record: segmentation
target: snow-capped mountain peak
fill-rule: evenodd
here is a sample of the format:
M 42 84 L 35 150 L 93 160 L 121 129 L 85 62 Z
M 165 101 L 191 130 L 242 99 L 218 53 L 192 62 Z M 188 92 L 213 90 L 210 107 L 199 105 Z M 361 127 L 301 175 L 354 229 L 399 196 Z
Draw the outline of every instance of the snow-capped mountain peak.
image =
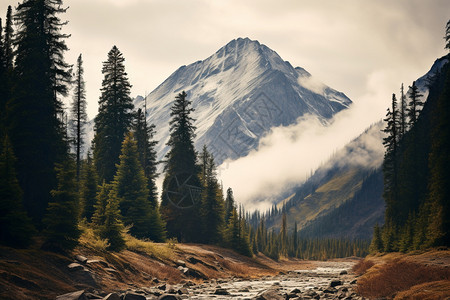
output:
M 148 121 L 155 124 L 157 133 L 155 137 L 159 142 L 157 151 L 161 159 L 167 151 L 166 143 L 169 135 L 170 108 L 176 95 L 182 91 L 186 91 L 194 109 L 193 117 L 196 121 L 197 132 L 196 146 L 199 150 L 205 143 L 212 152 L 218 164 L 229 158 L 233 159 L 244 156 L 258 145 L 259 139 L 273 127 L 282 125 L 286 126 L 296 122 L 297 118 L 305 114 L 312 114 L 323 120 L 329 119 L 337 112 L 348 107 L 352 103 L 345 95 L 328 87 L 316 79 L 301 67 L 294 68 L 289 62 L 284 61 L 277 53 L 266 46 L 248 38 L 239 38 L 231 41 L 205 60 L 182 66 L 147 96 L 147 113 Z M 143 109 L 144 102 L 142 97 L 137 97 L 134 104 Z

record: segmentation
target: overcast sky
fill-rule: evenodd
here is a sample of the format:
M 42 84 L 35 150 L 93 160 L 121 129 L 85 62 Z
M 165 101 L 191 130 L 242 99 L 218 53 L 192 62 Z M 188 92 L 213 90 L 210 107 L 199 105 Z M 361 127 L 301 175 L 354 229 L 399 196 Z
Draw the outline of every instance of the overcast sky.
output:
M 396 93 L 401 82 L 408 83 L 427 71 L 434 59 L 445 54 L 443 47 L 444 26 L 450 15 L 450 0 L 381 0 L 374 1 L 352 0 L 328 1 L 312 0 L 278 1 L 256 0 L 251 1 L 209 0 L 184 1 L 166 0 L 67 0 L 63 3 L 70 8 L 61 18 L 70 21 L 64 30 L 73 36 L 67 41 L 70 50 L 65 59 L 70 63 L 75 63 L 78 54 L 82 53 L 84 58 L 88 105 L 88 113 L 91 118 L 97 113 L 97 104 L 102 77 L 101 68 L 109 50 L 115 45 L 123 52 L 132 88 L 132 96 L 152 91 L 180 66 L 205 59 L 231 40 L 238 37 L 248 37 L 259 41 L 277 52 L 294 66 L 301 66 L 326 84 L 345 93 L 355 102 L 362 100 L 372 85 L 381 84 Z M 18 0 L 0 0 L 0 16 L 4 19 L 7 5 L 17 6 Z M 389 94 L 384 100 L 389 101 Z

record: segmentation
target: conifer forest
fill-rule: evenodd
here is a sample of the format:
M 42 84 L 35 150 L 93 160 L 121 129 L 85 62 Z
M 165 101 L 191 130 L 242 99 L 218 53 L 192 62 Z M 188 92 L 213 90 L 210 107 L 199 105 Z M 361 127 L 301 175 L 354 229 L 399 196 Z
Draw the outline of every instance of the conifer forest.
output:
M 450 68 L 448 62 L 426 81 L 428 91 L 425 96 L 415 82 L 399 86 L 399 92 L 394 93 L 384 121 L 383 140 L 385 151 L 382 168 L 367 171 L 362 185 L 376 185 L 377 174 L 382 173 L 382 197 L 385 203 L 384 221 L 374 226 L 372 239 L 304 235 L 295 217 L 289 217 L 294 201 L 275 205 L 265 212 L 244 206 L 231 187 L 224 186 L 219 175 L 216 146 L 195 148 L 198 120 L 192 115 L 195 110 L 189 94 L 182 89 L 172 95 L 168 142 L 161 146 L 168 150 L 163 159 L 158 159 L 157 128 L 145 109 L 135 107 L 131 93 L 132 83 L 127 73 L 125 61 L 127 55 L 114 45 L 105 56 L 101 70 L 103 78 L 98 101 L 98 112 L 93 120 L 94 135 L 92 141 L 88 140 L 87 92 L 85 78 L 84 53 L 79 54 L 76 62 L 67 62 L 66 55 L 70 35 L 66 33 L 66 7 L 61 0 L 23 0 L 14 8 L 8 6 L 6 16 L 1 16 L 0 31 L 0 244 L 15 248 L 35 248 L 67 255 L 76 248 L 83 234 L 91 231 L 97 240 L 105 241 L 107 250 L 113 253 L 127 249 L 127 239 L 132 238 L 157 243 L 190 243 L 212 245 L 228 248 L 249 257 L 261 254 L 275 260 L 294 258 L 306 260 L 325 260 L 352 256 L 364 257 L 370 253 L 403 252 L 450 246 Z M 324 219 L 319 225 L 308 223 L 315 233 L 331 230 L 337 225 Z M 450 20 L 445 29 L 445 48 L 450 51 Z M 348 204 L 335 213 L 335 220 L 352 207 Z M 162 188 L 158 191 L 158 178 L 162 179 Z M 64 105 L 64 99 L 70 99 L 70 106 Z M 439 60 L 448 61 L 447 55 Z

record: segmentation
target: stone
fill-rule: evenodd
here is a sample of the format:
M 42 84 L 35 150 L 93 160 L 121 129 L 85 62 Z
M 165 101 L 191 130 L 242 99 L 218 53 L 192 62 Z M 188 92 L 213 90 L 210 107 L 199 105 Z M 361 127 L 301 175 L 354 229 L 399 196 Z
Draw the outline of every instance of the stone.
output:
M 347 270 L 342 270 L 344 271 L 341 271 L 339 275 L 344 275 L 348 274 Z
M 157 279 L 159 278 L 155 278 L 151 281 L 156 284 L 160 283 L 161 282 Z
M 101 266 L 102 267 L 109 267 L 109 264 L 107 262 L 95 259 L 93 260 L 89 260 L 89 258 L 86 262 L 86 264 L 93 264 L 93 265 L 97 264 Z
M 68 265 L 69 270 L 72 271 L 83 270 L 84 268 L 83 266 L 78 263 L 72 263 Z
M 102 299 L 104 300 L 121 300 L 120 296 L 117 294 L 115 293 L 111 293 L 109 294 Z
M 167 287 L 166 284 L 162 284 L 162 285 L 156 287 L 160 290 L 166 290 Z
M 170 294 L 165 294 L 161 295 L 158 299 L 159 300 L 180 300 L 181 298 L 179 296 Z
M 230 293 L 225 289 L 221 288 L 217 288 L 214 293 L 216 295 L 230 295 Z
M 184 274 L 187 272 L 188 272 L 188 268 L 181 266 L 179 266 L 176 268 Z
M 192 277 L 198 279 L 207 279 L 207 278 L 204 274 L 199 271 L 189 268 L 188 269 L 186 272 L 183 273 L 187 276 Z
M 185 262 L 182 260 L 177 260 L 176 263 L 178 266 L 186 267 L 186 262 Z
M 334 287 L 339 286 L 343 284 L 341 280 L 332 280 L 330 283 L 330 287 Z
M 192 264 L 203 263 L 202 261 L 194 257 L 189 257 L 188 256 L 187 261 Z
M 326 288 L 323 292 L 327 294 L 333 294 L 337 292 L 337 289 L 333 287 L 329 286 L 331 287 Z
M 119 272 L 113 268 L 105 268 L 104 270 L 111 273 L 118 274 Z
M 257 300 L 285 300 L 286 298 L 286 296 L 282 294 L 281 295 L 279 291 L 273 289 L 269 289 L 258 294 L 254 299 Z
M 184 287 L 179 289 L 178 288 L 177 293 L 181 295 L 185 294 L 189 294 L 188 290 L 186 289 L 188 288 L 184 288 Z
M 88 300 L 84 290 L 79 290 L 81 291 L 78 291 L 61 295 L 56 297 L 56 300 Z
M 78 270 L 73 274 L 73 278 L 76 282 L 86 284 L 92 286 L 97 286 L 97 284 L 95 276 L 88 270 L 83 268 L 82 270 Z
M 146 297 L 142 295 L 136 293 L 128 292 L 124 295 L 123 300 L 146 300 Z
M 87 258 L 81 255 L 76 255 L 75 258 L 77 261 L 82 263 L 85 264 L 88 260 Z
M 245 293 L 247 293 L 251 291 L 249 289 L 244 287 L 244 288 L 239 289 L 238 292 Z
M 187 281 L 185 281 L 184 285 L 183 283 L 183 287 L 191 287 L 196 285 L 197 284 L 189 280 Z
M 293 294 L 297 294 L 301 293 L 301 290 L 297 288 L 293 289 L 290 293 Z
M 351 285 L 352 283 L 352 285 L 357 283 L 357 280 L 355 279 L 350 282 Z
M 86 297 L 89 299 L 96 300 L 103 299 L 103 297 L 97 294 L 93 293 L 85 293 Z
M 291 299 L 298 298 L 298 295 L 294 293 L 290 293 L 286 295 L 286 299 Z

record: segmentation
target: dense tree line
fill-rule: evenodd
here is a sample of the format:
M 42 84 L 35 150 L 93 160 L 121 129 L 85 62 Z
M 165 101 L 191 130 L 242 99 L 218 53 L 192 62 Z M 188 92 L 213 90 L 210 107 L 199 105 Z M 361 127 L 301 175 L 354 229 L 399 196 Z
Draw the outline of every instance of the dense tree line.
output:
M 385 131 L 387 135 L 384 141 L 386 151 L 383 165 L 384 183 L 384 198 L 386 202 L 385 223 L 383 227 L 375 226 L 371 248 L 373 252 L 409 251 L 437 246 L 450 246 L 450 192 L 449 185 L 450 176 L 449 172 L 450 162 L 448 153 L 450 149 L 449 140 L 450 127 L 448 123 L 450 115 L 449 95 L 450 85 L 450 70 L 448 62 L 449 55 L 439 59 L 445 63 L 443 67 L 427 79 L 428 96 L 425 102 L 415 82 L 408 88 L 407 101 L 400 101 L 400 110 L 394 94 L 386 119 L 387 125 Z M 446 48 L 448 48 L 450 20 L 446 28 Z M 402 111 L 407 111 L 404 118 Z M 401 91 L 403 96 L 403 85 Z

